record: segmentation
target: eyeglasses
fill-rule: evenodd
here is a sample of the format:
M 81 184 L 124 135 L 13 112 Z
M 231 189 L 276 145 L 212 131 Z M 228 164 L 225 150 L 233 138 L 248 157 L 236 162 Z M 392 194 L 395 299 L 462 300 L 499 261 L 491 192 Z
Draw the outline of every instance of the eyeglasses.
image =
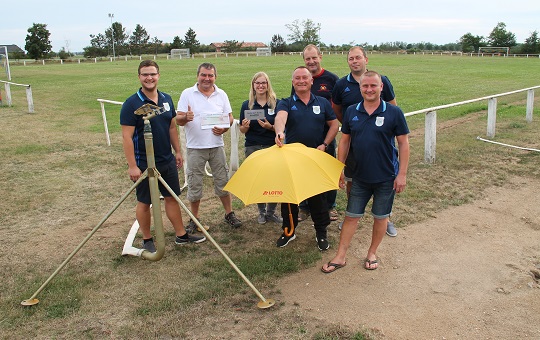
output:
M 149 76 L 151 77 L 155 77 L 159 74 L 157 73 L 142 73 L 139 75 L 145 78 Z
M 258 86 L 263 85 L 265 85 L 269 82 L 264 81 L 266 82 L 254 82 L 254 85 Z

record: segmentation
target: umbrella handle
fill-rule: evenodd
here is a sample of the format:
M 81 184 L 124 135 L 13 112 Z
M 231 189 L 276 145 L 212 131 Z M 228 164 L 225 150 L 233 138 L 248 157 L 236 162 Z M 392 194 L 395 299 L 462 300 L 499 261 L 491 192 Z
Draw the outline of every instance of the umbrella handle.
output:
M 289 212 L 290 230 L 290 232 L 286 226 L 284 229 L 284 235 L 288 237 L 291 237 L 294 233 L 294 227 L 293 218 L 290 206 L 290 203 L 286 203 L 288 204 Z

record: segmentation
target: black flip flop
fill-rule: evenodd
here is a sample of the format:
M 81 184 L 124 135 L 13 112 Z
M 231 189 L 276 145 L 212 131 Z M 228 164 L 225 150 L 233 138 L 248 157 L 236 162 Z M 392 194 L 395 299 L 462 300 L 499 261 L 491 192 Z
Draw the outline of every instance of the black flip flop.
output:
M 332 273 L 333 272 L 337 270 L 346 266 L 346 262 L 342 264 L 338 264 L 330 262 L 328 262 L 327 265 L 327 267 L 331 267 L 335 268 L 331 270 L 326 270 L 322 267 L 321 266 L 321 271 L 326 274 Z

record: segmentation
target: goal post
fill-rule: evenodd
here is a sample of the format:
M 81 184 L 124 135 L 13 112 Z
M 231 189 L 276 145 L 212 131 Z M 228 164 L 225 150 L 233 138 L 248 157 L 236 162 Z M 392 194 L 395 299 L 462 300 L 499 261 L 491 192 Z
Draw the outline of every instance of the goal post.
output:
M 489 46 L 485 46 L 483 47 L 479 47 L 478 53 L 481 54 L 501 55 L 502 54 L 506 56 L 510 55 L 509 54 L 509 47 L 497 47 Z
M 9 81 L 13 80 L 11 78 L 9 62 L 9 58 L 7 48 L 7 46 L 0 46 L 0 66 L 5 69 L 6 77 L 7 75 L 7 80 Z
M 259 56 L 271 56 L 271 48 L 269 47 L 260 47 L 256 49 L 256 55 Z
M 190 49 L 188 48 L 186 49 L 171 49 L 170 54 L 171 59 L 185 59 L 183 58 L 189 59 L 190 57 Z

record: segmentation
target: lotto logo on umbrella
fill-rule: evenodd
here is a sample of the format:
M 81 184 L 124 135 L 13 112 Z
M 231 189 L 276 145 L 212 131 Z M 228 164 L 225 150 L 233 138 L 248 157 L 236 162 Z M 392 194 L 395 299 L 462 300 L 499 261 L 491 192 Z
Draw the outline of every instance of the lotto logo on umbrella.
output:
M 263 196 L 267 196 L 278 197 L 283 195 L 283 191 L 278 190 L 270 191 L 266 191 L 266 189 L 263 193 Z

